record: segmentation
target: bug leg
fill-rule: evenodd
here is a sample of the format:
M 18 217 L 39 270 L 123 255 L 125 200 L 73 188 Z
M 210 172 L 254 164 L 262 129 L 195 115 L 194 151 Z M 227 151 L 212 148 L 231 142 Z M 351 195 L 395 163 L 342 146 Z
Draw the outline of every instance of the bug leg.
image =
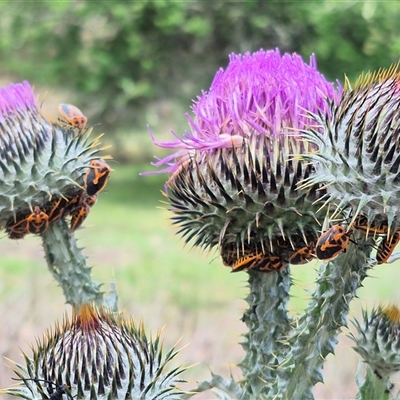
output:
M 391 264 L 392 263 L 400 259 L 400 252 L 395 252 L 397 253 L 393 253 L 386 262 L 387 263 Z

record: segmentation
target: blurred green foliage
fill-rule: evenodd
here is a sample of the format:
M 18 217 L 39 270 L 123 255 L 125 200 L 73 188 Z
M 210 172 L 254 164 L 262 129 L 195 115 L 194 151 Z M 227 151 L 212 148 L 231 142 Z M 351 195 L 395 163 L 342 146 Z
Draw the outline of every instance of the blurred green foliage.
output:
M 0 54 L 2 72 L 10 74 L 17 79 L 27 79 L 37 85 L 61 86 L 75 89 L 81 97 L 77 105 L 85 108 L 87 114 L 101 120 L 104 128 L 133 126 L 147 117 L 142 111 L 152 102 L 164 99 L 183 103 L 187 111 L 191 99 L 209 87 L 212 78 L 218 68 L 227 64 L 229 54 L 278 47 L 283 51 L 300 53 L 306 60 L 311 53 L 316 53 L 320 70 L 330 79 L 342 79 L 345 72 L 352 81 L 361 71 L 386 67 L 398 60 L 400 52 L 400 9 L 398 1 L 332 1 L 328 0 L 291 2 L 266 0 L 224 1 L 181 1 L 163 0 L 117 1 L 68 0 L 58 1 L 24 1 L 2 0 L 0 4 Z

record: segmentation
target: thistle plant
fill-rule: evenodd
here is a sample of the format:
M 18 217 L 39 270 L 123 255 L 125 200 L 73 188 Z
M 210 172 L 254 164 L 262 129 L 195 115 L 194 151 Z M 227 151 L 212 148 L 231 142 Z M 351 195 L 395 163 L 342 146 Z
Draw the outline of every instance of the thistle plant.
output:
M 41 115 L 33 92 L 28 82 L 11 85 L 0 90 L 0 166 L 2 177 L 0 185 L 0 228 L 5 229 L 10 239 L 21 239 L 28 234 L 37 234 L 42 237 L 48 268 L 63 290 L 67 303 L 76 306 L 84 302 L 91 301 L 102 303 L 104 297 L 99 284 L 93 281 L 84 256 L 77 245 L 72 232 L 83 220 L 87 215 L 96 198 L 87 194 L 84 181 L 86 176 L 92 169 L 92 163 L 101 160 L 100 156 L 101 150 L 99 138 L 93 138 L 91 128 L 80 131 L 74 126 L 60 121 L 50 122 Z M 71 230 L 67 225 L 66 218 L 71 218 Z
M 32 347 L 32 356 L 24 355 L 25 365 L 17 364 L 14 370 L 18 384 L 0 392 L 28 399 L 141 399 L 179 399 L 183 393 L 176 385 L 180 380 L 176 377 L 184 370 L 178 366 L 168 372 L 166 366 L 178 352 L 173 348 L 163 355 L 158 334 L 154 339 L 146 337 L 143 325 L 137 326 L 117 313 L 117 297 L 115 286 L 108 297 L 104 298 L 100 285 L 91 279 L 91 270 L 74 237 L 74 231 L 81 226 L 108 180 L 111 168 L 102 158 L 99 137 L 92 137 L 92 128 L 86 128 L 87 118 L 75 107 L 63 104 L 59 110 L 67 120 L 49 121 L 41 115 L 32 90 L 27 81 L 0 89 L 0 229 L 4 229 L 9 240 L 22 240 L 27 235 L 37 235 L 41 237 L 48 268 L 62 289 L 67 303 L 72 306 L 72 319 L 66 317 L 63 323 L 59 323 Z
M 397 87 L 392 70 L 365 77 L 353 89 L 327 82 L 317 70 L 314 55 L 307 65 L 298 55 L 280 54 L 278 50 L 244 55 L 231 55 L 227 69 L 218 71 L 209 90 L 199 96 L 192 107 L 192 115 L 186 114 L 190 130 L 168 142 L 153 141 L 158 147 L 175 149 L 174 153 L 154 163 L 160 172 L 171 173 L 164 188 L 173 220 L 185 242 L 206 249 L 218 249 L 223 264 L 235 272 L 244 270 L 248 275 L 249 293 L 246 299 L 249 306 L 242 318 L 248 329 L 242 344 L 246 354 L 240 365 L 244 378 L 237 383 L 214 378 L 200 384 L 197 390 L 212 386 L 222 389 L 233 398 L 292 398 L 311 399 L 313 386 L 323 380 L 322 367 L 327 355 L 333 353 L 341 328 L 346 326 L 350 303 L 375 261 L 369 256 L 379 237 L 385 236 L 383 250 L 395 244 L 397 239 L 393 234 L 397 230 L 396 210 L 392 187 L 399 167 L 396 133 Z M 287 307 L 291 284 L 290 265 L 306 264 L 317 255 L 322 261 L 311 298 L 303 314 L 295 319 L 288 314 Z M 392 175 L 382 167 L 386 163 Z
M 67 121 L 49 122 L 40 114 L 30 86 L 26 82 L 0 89 L 0 167 L 3 177 L 0 183 L 0 226 L 11 240 L 21 240 L 29 233 L 41 236 L 48 266 L 73 308 L 73 316 L 46 333 L 32 348 L 32 357 L 24 355 L 25 365 L 16 364 L 17 385 L 2 392 L 28 399 L 127 399 L 179 399 L 215 387 L 225 392 L 224 398 L 243 399 L 313 399 L 313 385 L 323 380 L 322 368 L 327 355 L 334 352 L 338 334 L 346 326 L 350 304 L 372 266 L 396 259 L 393 251 L 400 239 L 398 182 L 400 178 L 400 150 L 398 145 L 400 76 L 395 67 L 362 76 L 353 86 L 330 83 L 318 72 L 314 55 L 306 64 L 297 54 L 281 54 L 276 50 L 231 56 L 227 69 L 218 71 L 209 90 L 198 97 L 187 117 L 190 130 L 168 142 L 153 140 L 157 146 L 176 150 L 172 154 L 156 162 L 157 172 L 170 173 L 165 185 L 165 194 L 173 220 L 185 242 L 206 250 L 217 249 L 227 271 L 247 273 L 248 277 L 247 309 L 242 318 L 247 327 L 242 345 L 246 355 L 240 364 L 243 376 L 240 382 L 214 375 L 186 394 L 179 387 L 181 367 L 166 371 L 166 365 L 177 355 L 174 348 L 162 356 L 158 336 L 148 339 L 143 330 L 116 313 L 116 293 L 111 297 L 112 307 L 108 309 L 99 285 L 91 280 L 89 268 L 74 238 L 74 232 L 83 222 L 107 181 L 110 171 L 101 154 L 99 139 L 91 136 L 92 130 L 85 127 L 86 119 L 77 108 L 62 104 L 61 111 Z M 357 398 L 384 398 L 391 389 L 390 374 L 399 369 L 398 342 L 399 310 L 393 306 L 379 308 L 356 324 L 355 349 L 370 367 L 362 384 Z M 303 269 L 316 257 L 322 261 L 311 298 L 302 315 L 293 317 L 287 308 L 292 283 L 290 266 L 302 265 Z

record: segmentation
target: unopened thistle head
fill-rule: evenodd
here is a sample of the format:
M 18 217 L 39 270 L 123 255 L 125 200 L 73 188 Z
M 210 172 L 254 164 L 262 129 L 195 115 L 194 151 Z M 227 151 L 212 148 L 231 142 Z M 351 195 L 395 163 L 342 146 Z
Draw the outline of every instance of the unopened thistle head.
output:
M 53 330 L 49 330 L 43 339 L 32 348 L 33 354 L 32 358 L 24 355 L 26 366 L 16 364 L 15 371 L 19 384 L 2 391 L 5 393 L 29 399 L 46 399 L 57 390 L 63 390 L 68 398 L 81 399 L 155 399 L 180 399 L 183 392 L 175 386 L 179 381 L 177 377 L 184 369 L 179 367 L 166 371 L 166 365 L 178 353 L 174 348 L 163 355 L 159 337 L 151 338 L 146 337 L 143 326 L 137 327 L 132 320 L 127 320 L 121 315 L 115 315 L 103 309 L 97 309 L 93 306 L 86 304 L 70 320 L 66 318 L 62 324 L 56 324 Z
M 41 115 L 34 95 L 28 81 L 0 88 L 0 229 L 5 228 L 10 237 L 16 239 L 21 238 L 28 233 L 42 233 L 50 223 L 64 216 L 75 215 L 75 211 L 90 207 L 95 201 L 95 197 L 88 194 L 86 190 L 85 177 L 89 176 L 91 171 L 98 171 L 93 163 L 102 161 L 99 156 L 99 139 L 90 137 L 91 129 L 78 129 L 75 125 L 61 122 L 50 122 Z
M 316 153 L 306 155 L 306 159 L 314 164 L 315 172 L 306 182 L 310 185 L 325 184 L 327 193 L 324 199 L 325 204 L 335 204 L 337 210 L 350 209 L 353 223 L 361 218 L 372 233 L 376 227 L 386 225 L 393 235 L 400 225 L 398 216 L 400 209 L 400 150 L 399 144 L 400 126 L 400 77 L 396 65 L 388 69 L 362 75 L 352 88 L 347 84 L 339 102 L 332 105 L 330 114 L 321 112 L 315 118 L 323 132 L 314 130 L 304 134 L 318 149 Z
M 366 363 L 380 376 L 384 376 L 388 377 L 393 373 L 400 371 L 400 310 L 394 305 L 383 307 L 379 307 L 375 309 L 369 314 L 363 310 L 363 321 L 353 321 L 357 331 L 356 334 L 351 336 L 355 343 L 354 350 L 358 352 Z
M 193 116 L 187 115 L 190 131 L 170 142 L 155 142 L 159 147 L 177 149 L 175 153 L 157 162 L 156 166 L 166 166 L 160 171 L 173 173 L 167 183 L 166 193 L 175 222 L 186 241 L 207 249 L 219 246 L 224 264 L 236 270 L 251 268 L 261 270 L 280 269 L 287 261 L 296 248 L 311 246 L 316 240 L 322 218 L 313 202 L 325 193 L 318 184 L 306 190 L 297 190 L 297 183 L 312 174 L 313 165 L 301 161 L 293 155 L 308 152 L 313 148 L 300 139 L 302 130 L 314 123 L 307 113 L 328 112 L 327 98 L 334 102 L 338 96 L 337 90 L 317 71 L 315 57 L 311 55 L 310 64 L 304 63 L 300 56 L 293 54 L 281 54 L 276 50 L 242 55 L 231 55 L 228 67 L 217 72 L 210 89 L 199 97 L 192 106 Z M 241 262 L 250 258 L 252 265 Z

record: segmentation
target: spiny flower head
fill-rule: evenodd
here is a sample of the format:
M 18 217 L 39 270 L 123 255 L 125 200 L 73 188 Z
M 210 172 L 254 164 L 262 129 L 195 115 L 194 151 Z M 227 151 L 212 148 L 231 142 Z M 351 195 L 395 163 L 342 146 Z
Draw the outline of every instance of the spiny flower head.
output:
M 360 218 L 367 220 L 367 226 L 373 230 L 375 226 L 386 224 L 390 235 L 394 234 L 400 225 L 399 215 L 400 199 L 399 183 L 400 179 L 400 149 L 399 145 L 400 121 L 400 76 L 395 65 L 388 69 L 362 75 L 352 88 L 347 84 L 339 102 L 332 105 L 330 113 L 320 113 L 314 117 L 322 129 L 323 135 L 315 130 L 305 133 L 306 139 L 314 144 L 319 150 L 313 154 L 306 154 L 304 158 L 312 162 L 316 170 L 308 179 L 304 185 L 325 184 L 327 191 L 323 204 L 336 204 L 337 210 L 350 209 L 353 223 Z
M 61 122 L 50 122 L 40 114 L 32 89 L 27 81 L 0 88 L 0 228 L 5 228 L 11 238 L 21 238 L 28 233 L 42 233 L 50 223 L 64 216 L 71 215 L 74 220 L 76 212 L 86 213 L 97 198 L 87 192 L 87 177 L 91 181 L 99 177 L 97 163 L 104 163 L 99 156 L 99 139 L 90 137 L 91 129 L 77 129 L 74 125 Z
M 24 355 L 26 366 L 16 365 L 15 373 L 20 381 L 20 385 L 4 389 L 4 393 L 30 399 L 47 399 L 58 388 L 63 388 L 72 398 L 83 399 L 161 399 L 178 399 L 184 393 L 176 387 L 177 377 L 184 370 L 179 367 L 166 372 L 166 365 L 178 352 L 173 348 L 163 356 L 159 336 L 152 339 L 147 338 L 143 326 L 136 327 L 132 320 L 126 320 L 121 314 L 117 315 L 103 309 L 98 309 L 89 304 L 84 304 L 70 319 L 66 318 L 62 324 L 56 324 L 53 330 L 49 330 L 43 339 L 32 348 L 33 354 L 32 358 Z
M 318 185 L 303 191 L 297 190 L 297 183 L 311 174 L 313 166 L 296 159 L 293 155 L 310 151 L 308 144 L 300 140 L 300 132 L 313 122 L 307 112 L 328 112 L 327 98 L 334 102 L 340 93 L 317 71 L 315 57 L 311 55 L 310 64 L 304 63 L 300 56 L 293 54 L 281 55 L 279 51 L 261 51 L 251 54 L 231 55 L 227 69 L 218 71 L 209 90 L 198 97 L 192 108 L 194 117 L 187 115 L 190 131 L 170 142 L 154 142 L 160 147 L 177 149 L 175 153 L 155 163 L 158 167 L 165 166 L 160 172 L 171 172 L 166 192 L 174 222 L 180 226 L 180 232 L 188 243 L 192 239 L 194 245 L 209 248 L 219 245 L 224 263 L 236 270 L 249 267 L 240 262 L 244 258 L 254 260 L 252 268 L 261 270 L 280 269 L 296 248 L 310 245 L 316 241 L 320 217 L 312 203 L 324 193 Z
M 350 335 L 355 342 L 354 350 L 359 353 L 365 362 L 371 367 L 372 371 L 376 371 L 380 376 L 388 376 L 395 372 L 400 371 L 400 309 L 396 305 L 380 306 L 374 310 L 369 314 L 363 310 L 363 321 L 353 321 L 357 331 L 356 335 Z

